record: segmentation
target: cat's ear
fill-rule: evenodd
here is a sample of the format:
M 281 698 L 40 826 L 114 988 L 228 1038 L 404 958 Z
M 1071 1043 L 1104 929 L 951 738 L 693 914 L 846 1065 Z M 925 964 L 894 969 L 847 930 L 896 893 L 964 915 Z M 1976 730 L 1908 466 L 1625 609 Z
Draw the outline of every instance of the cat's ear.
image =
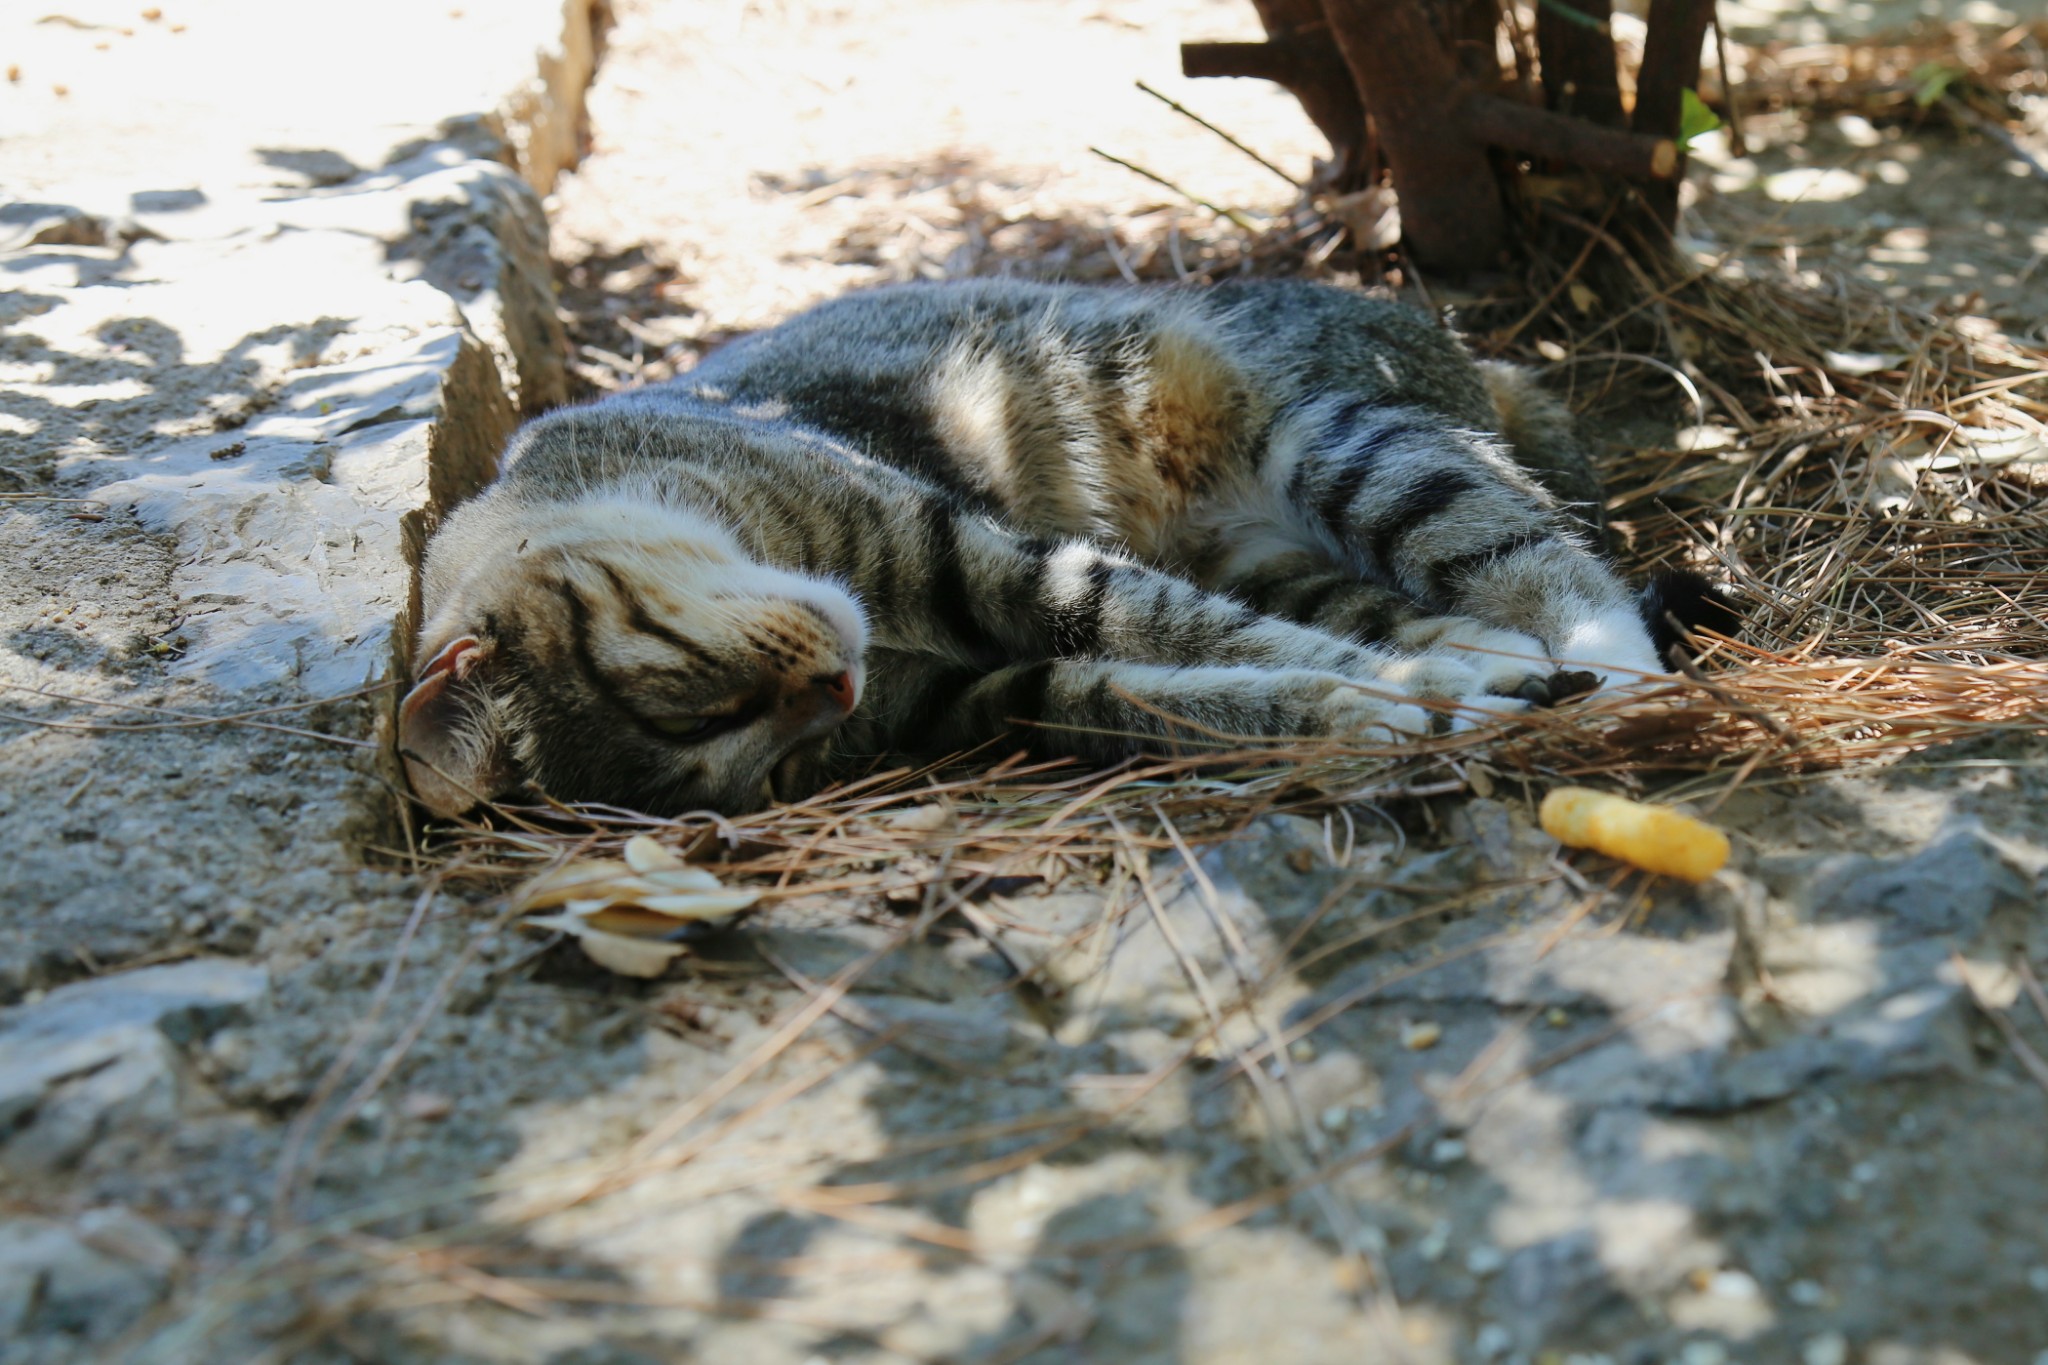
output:
M 460 684 L 485 681 L 492 658 L 492 647 L 466 635 L 449 643 L 425 666 L 399 708 L 399 750 L 415 794 L 430 813 L 452 818 L 502 793 L 510 784 L 511 774 L 495 736 L 479 733 L 478 691 Z

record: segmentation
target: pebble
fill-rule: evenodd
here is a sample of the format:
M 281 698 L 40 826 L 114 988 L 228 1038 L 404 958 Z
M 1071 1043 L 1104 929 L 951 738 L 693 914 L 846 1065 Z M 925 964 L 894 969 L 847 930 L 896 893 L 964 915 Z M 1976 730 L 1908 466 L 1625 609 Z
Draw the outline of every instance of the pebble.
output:
M 1810 1338 L 1803 1346 L 1801 1352 L 1802 1365 L 1845 1365 L 1848 1360 L 1849 1346 L 1844 1334 L 1836 1331 L 1827 1331 Z
M 1317 1055 L 1317 1051 L 1313 1043 L 1305 1038 L 1297 1040 L 1288 1047 L 1289 1056 L 1297 1063 L 1307 1063 L 1313 1061 Z
M 1713 1274 L 1707 1285 L 1707 1292 L 1718 1297 L 1741 1300 L 1753 1300 L 1761 1297 L 1761 1288 L 1756 1280 L 1746 1272 L 1736 1269 L 1726 1269 Z
M 1827 1298 L 1826 1290 L 1817 1282 L 1810 1279 L 1798 1279 L 1789 1285 L 1786 1292 L 1789 1300 L 1797 1306 L 1809 1308 L 1817 1307 L 1823 1304 Z
M 447 1117 L 453 1110 L 453 1101 L 445 1095 L 427 1091 L 413 1091 L 407 1093 L 400 1102 L 400 1112 L 407 1119 L 425 1122 L 434 1122 Z
M 1447 1250 L 1452 1234 L 1452 1226 L 1448 1220 L 1440 1220 L 1431 1227 L 1418 1244 L 1417 1249 L 1418 1253 L 1424 1260 L 1432 1263 L 1441 1260 Z
M 1506 1255 L 1501 1249 L 1490 1244 L 1482 1243 L 1473 1247 L 1467 1254 L 1465 1261 L 1467 1270 L 1476 1277 L 1490 1276 L 1500 1270 L 1506 1261 Z
M 1411 1051 L 1420 1051 L 1432 1048 L 1441 1040 L 1443 1033 L 1441 1025 L 1433 1021 L 1420 1021 L 1402 1025 L 1400 1040 L 1403 1047 Z
M 2028 1270 L 2027 1281 L 2030 1287 L 2040 1293 L 2048 1294 L 2048 1265 L 2038 1265 Z
M 1436 1141 L 1430 1149 L 1430 1157 L 1432 1164 L 1440 1166 L 1451 1165 L 1464 1159 L 1467 1153 L 1467 1146 L 1464 1141 L 1454 1138 L 1444 1138 Z
M 1474 1351 L 1481 1359 L 1494 1359 L 1506 1354 L 1513 1346 L 1512 1332 L 1499 1323 L 1487 1323 L 1480 1328 L 1474 1337 Z
M 1696 1340 L 1686 1344 L 1681 1350 L 1678 1359 L 1680 1365 L 1727 1365 L 1729 1357 L 1725 1347 L 1718 1342 L 1707 1340 Z

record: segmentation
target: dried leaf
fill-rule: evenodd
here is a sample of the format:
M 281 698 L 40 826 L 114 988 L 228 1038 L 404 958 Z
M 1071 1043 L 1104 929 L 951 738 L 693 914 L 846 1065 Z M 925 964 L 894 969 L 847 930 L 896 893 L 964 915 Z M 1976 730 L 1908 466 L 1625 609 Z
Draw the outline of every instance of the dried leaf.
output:
M 638 834 L 628 840 L 623 849 L 624 862 L 635 873 L 673 872 L 686 868 L 683 860 L 672 851 L 647 834 Z
M 586 955 L 600 966 L 619 974 L 642 978 L 659 977 L 673 959 L 686 951 L 684 945 L 605 932 L 592 927 L 588 919 L 569 915 L 531 917 L 522 922 L 530 927 L 556 930 L 575 938 Z
M 692 920 L 721 918 L 753 905 L 758 898 L 758 892 L 744 889 L 729 889 L 710 893 L 682 893 L 650 896 L 639 899 L 636 904 L 644 909 L 673 918 Z
M 524 911 L 558 909 L 561 913 L 531 916 L 522 922 L 529 927 L 555 930 L 575 937 L 590 958 L 610 970 L 637 977 L 658 976 L 674 958 L 686 950 L 681 941 L 704 922 L 725 918 L 756 903 L 757 890 L 725 887 L 710 871 L 686 866 L 679 857 L 651 837 L 638 834 L 627 842 L 622 859 L 577 859 L 537 875 L 519 893 L 518 902 Z

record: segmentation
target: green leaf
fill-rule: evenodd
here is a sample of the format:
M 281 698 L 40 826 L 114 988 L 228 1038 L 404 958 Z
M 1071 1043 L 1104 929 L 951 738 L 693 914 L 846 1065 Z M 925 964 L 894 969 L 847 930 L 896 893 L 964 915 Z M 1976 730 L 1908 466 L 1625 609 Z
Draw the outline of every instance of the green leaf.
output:
M 1689 147 L 1696 138 L 1721 127 L 1723 122 L 1703 101 L 1694 89 L 1682 90 L 1678 143 L 1681 148 Z
M 1917 105 L 1923 109 L 1928 108 L 1941 99 L 1951 84 L 1966 72 L 1962 69 L 1930 60 L 1916 68 L 1910 77 L 1916 86 L 1914 98 Z
M 1609 22 L 1594 17 L 1560 0 L 1538 0 L 1539 6 L 1574 24 L 1608 35 L 1612 31 Z

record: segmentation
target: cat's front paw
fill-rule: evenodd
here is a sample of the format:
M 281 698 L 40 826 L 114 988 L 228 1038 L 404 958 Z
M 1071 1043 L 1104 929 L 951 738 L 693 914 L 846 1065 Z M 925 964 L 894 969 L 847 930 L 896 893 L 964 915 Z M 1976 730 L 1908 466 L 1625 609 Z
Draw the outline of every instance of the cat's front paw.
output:
M 1531 635 L 1495 627 L 1470 617 L 1436 616 L 1409 621 L 1394 634 L 1394 643 L 1442 666 L 1445 687 L 1455 689 L 1457 698 L 1494 699 L 1512 698 L 1535 704 L 1548 704 L 1554 699 L 1551 678 L 1558 671 L 1541 642 Z
M 1598 689 L 1602 693 L 1642 691 L 1667 681 L 1669 674 L 1646 627 L 1632 610 L 1615 609 L 1589 618 L 1572 629 L 1556 650 L 1560 669 L 1582 671 L 1599 678 Z
M 1440 728 L 1440 723 L 1429 708 L 1402 699 L 1402 690 L 1382 683 L 1354 683 L 1340 678 L 1326 681 L 1324 694 L 1310 705 L 1308 731 L 1311 735 L 1382 743 L 1399 742 L 1425 736 Z

